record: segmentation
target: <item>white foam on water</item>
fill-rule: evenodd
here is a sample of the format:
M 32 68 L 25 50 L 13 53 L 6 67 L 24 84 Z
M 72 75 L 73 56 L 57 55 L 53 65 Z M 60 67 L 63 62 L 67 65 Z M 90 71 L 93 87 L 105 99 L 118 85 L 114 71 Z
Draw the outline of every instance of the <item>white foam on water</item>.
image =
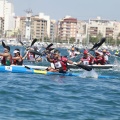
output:
M 118 61 L 115 57 L 114 65 L 117 65 L 113 67 L 113 70 L 116 71 L 120 71 L 120 64 L 119 59 Z
M 84 71 L 80 76 L 80 77 L 85 78 L 96 78 L 97 80 L 98 76 L 98 75 L 96 71 L 94 70 L 90 71 Z

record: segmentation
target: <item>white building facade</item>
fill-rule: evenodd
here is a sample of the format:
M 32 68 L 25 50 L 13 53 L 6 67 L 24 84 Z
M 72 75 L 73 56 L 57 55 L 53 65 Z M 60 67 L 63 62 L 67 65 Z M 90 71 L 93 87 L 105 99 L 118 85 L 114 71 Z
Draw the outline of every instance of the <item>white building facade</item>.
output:
M 42 19 L 47 20 L 47 37 L 50 38 L 50 22 L 51 24 L 50 16 L 46 15 L 43 13 L 39 13 L 39 19 Z
M 13 4 L 9 2 L 6 0 L 0 0 L 0 17 L 3 17 L 4 19 L 4 32 L 8 30 L 14 30 L 15 24 L 15 20 L 14 15 L 15 17 L 14 8 Z
M 104 37 L 108 37 L 109 39 L 109 37 L 115 39 L 116 39 L 116 38 L 120 31 L 120 23 L 115 21 L 100 19 L 102 18 L 98 17 L 95 19 L 90 19 L 88 24 L 87 27 L 87 31 L 89 35 L 93 37 L 97 37 L 98 34 L 100 34 Z
M 51 42 L 54 42 L 55 38 L 56 40 L 57 29 L 57 25 L 56 20 L 51 20 L 50 25 L 50 38 Z

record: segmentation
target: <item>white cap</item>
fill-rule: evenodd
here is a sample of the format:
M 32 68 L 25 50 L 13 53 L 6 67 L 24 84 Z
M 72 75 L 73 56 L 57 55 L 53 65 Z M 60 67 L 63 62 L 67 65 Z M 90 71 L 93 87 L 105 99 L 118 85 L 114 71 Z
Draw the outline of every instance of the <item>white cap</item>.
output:
M 18 53 L 19 51 L 18 50 L 14 50 L 13 54 L 14 53 Z

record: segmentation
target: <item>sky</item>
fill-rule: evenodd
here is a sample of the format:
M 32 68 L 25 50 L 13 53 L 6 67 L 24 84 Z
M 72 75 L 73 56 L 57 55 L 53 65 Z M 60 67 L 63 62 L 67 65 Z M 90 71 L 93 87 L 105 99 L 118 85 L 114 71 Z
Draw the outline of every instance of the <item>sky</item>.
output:
M 57 20 L 62 18 L 66 16 L 67 15 L 69 15 L 80 20 L 84 20 L 93 19 L 99 16 L 104 19 L 113 20 L 115 20 L 120 21 L 120 0 L 8 0 L 11 1 L 14 3 L 15 14 L 18 16 L 25 16 L 25 10 L 31 8 L 33 12 L 33 15 L 36 15 L 41 12 L 45 13 L 45 14 L 50 16 L 51 19 L 55 19 Z

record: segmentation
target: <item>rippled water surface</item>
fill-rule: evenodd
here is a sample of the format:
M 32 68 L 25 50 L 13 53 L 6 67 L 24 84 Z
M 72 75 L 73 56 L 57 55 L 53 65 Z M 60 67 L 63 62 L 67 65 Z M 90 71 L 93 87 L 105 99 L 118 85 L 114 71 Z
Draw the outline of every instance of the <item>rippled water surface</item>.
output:
M 55 119 L 59 120 L 64 119 L 75 120 L 79 119 L 80 120 L 88 119 L 107 120 L 119 120 L 120 118 L 120 80 L 118 79 L 104 79 L 82 78 L 77 77 L 59 76 L 51 76 L 23 74 L 5 73 L 0 73 L 0 119 L 13 120 L 19 120 L 17 119 L 26 120 L 55 120 Z
M 49 76 L 34 74 L 29 74 L 7 73 L 0 73 L 0 120 L 120 120 L 120 71 L 118 70 L 98 70 L 95 72 L 99 75 L 103 75 L 116 76 L 119 78 L 111 79 L 105 79 L 87 78 L 89 77 L 83 78 L 79 77 L 61 76 Z M 84 73 L 82 70 L 80 73 Z

